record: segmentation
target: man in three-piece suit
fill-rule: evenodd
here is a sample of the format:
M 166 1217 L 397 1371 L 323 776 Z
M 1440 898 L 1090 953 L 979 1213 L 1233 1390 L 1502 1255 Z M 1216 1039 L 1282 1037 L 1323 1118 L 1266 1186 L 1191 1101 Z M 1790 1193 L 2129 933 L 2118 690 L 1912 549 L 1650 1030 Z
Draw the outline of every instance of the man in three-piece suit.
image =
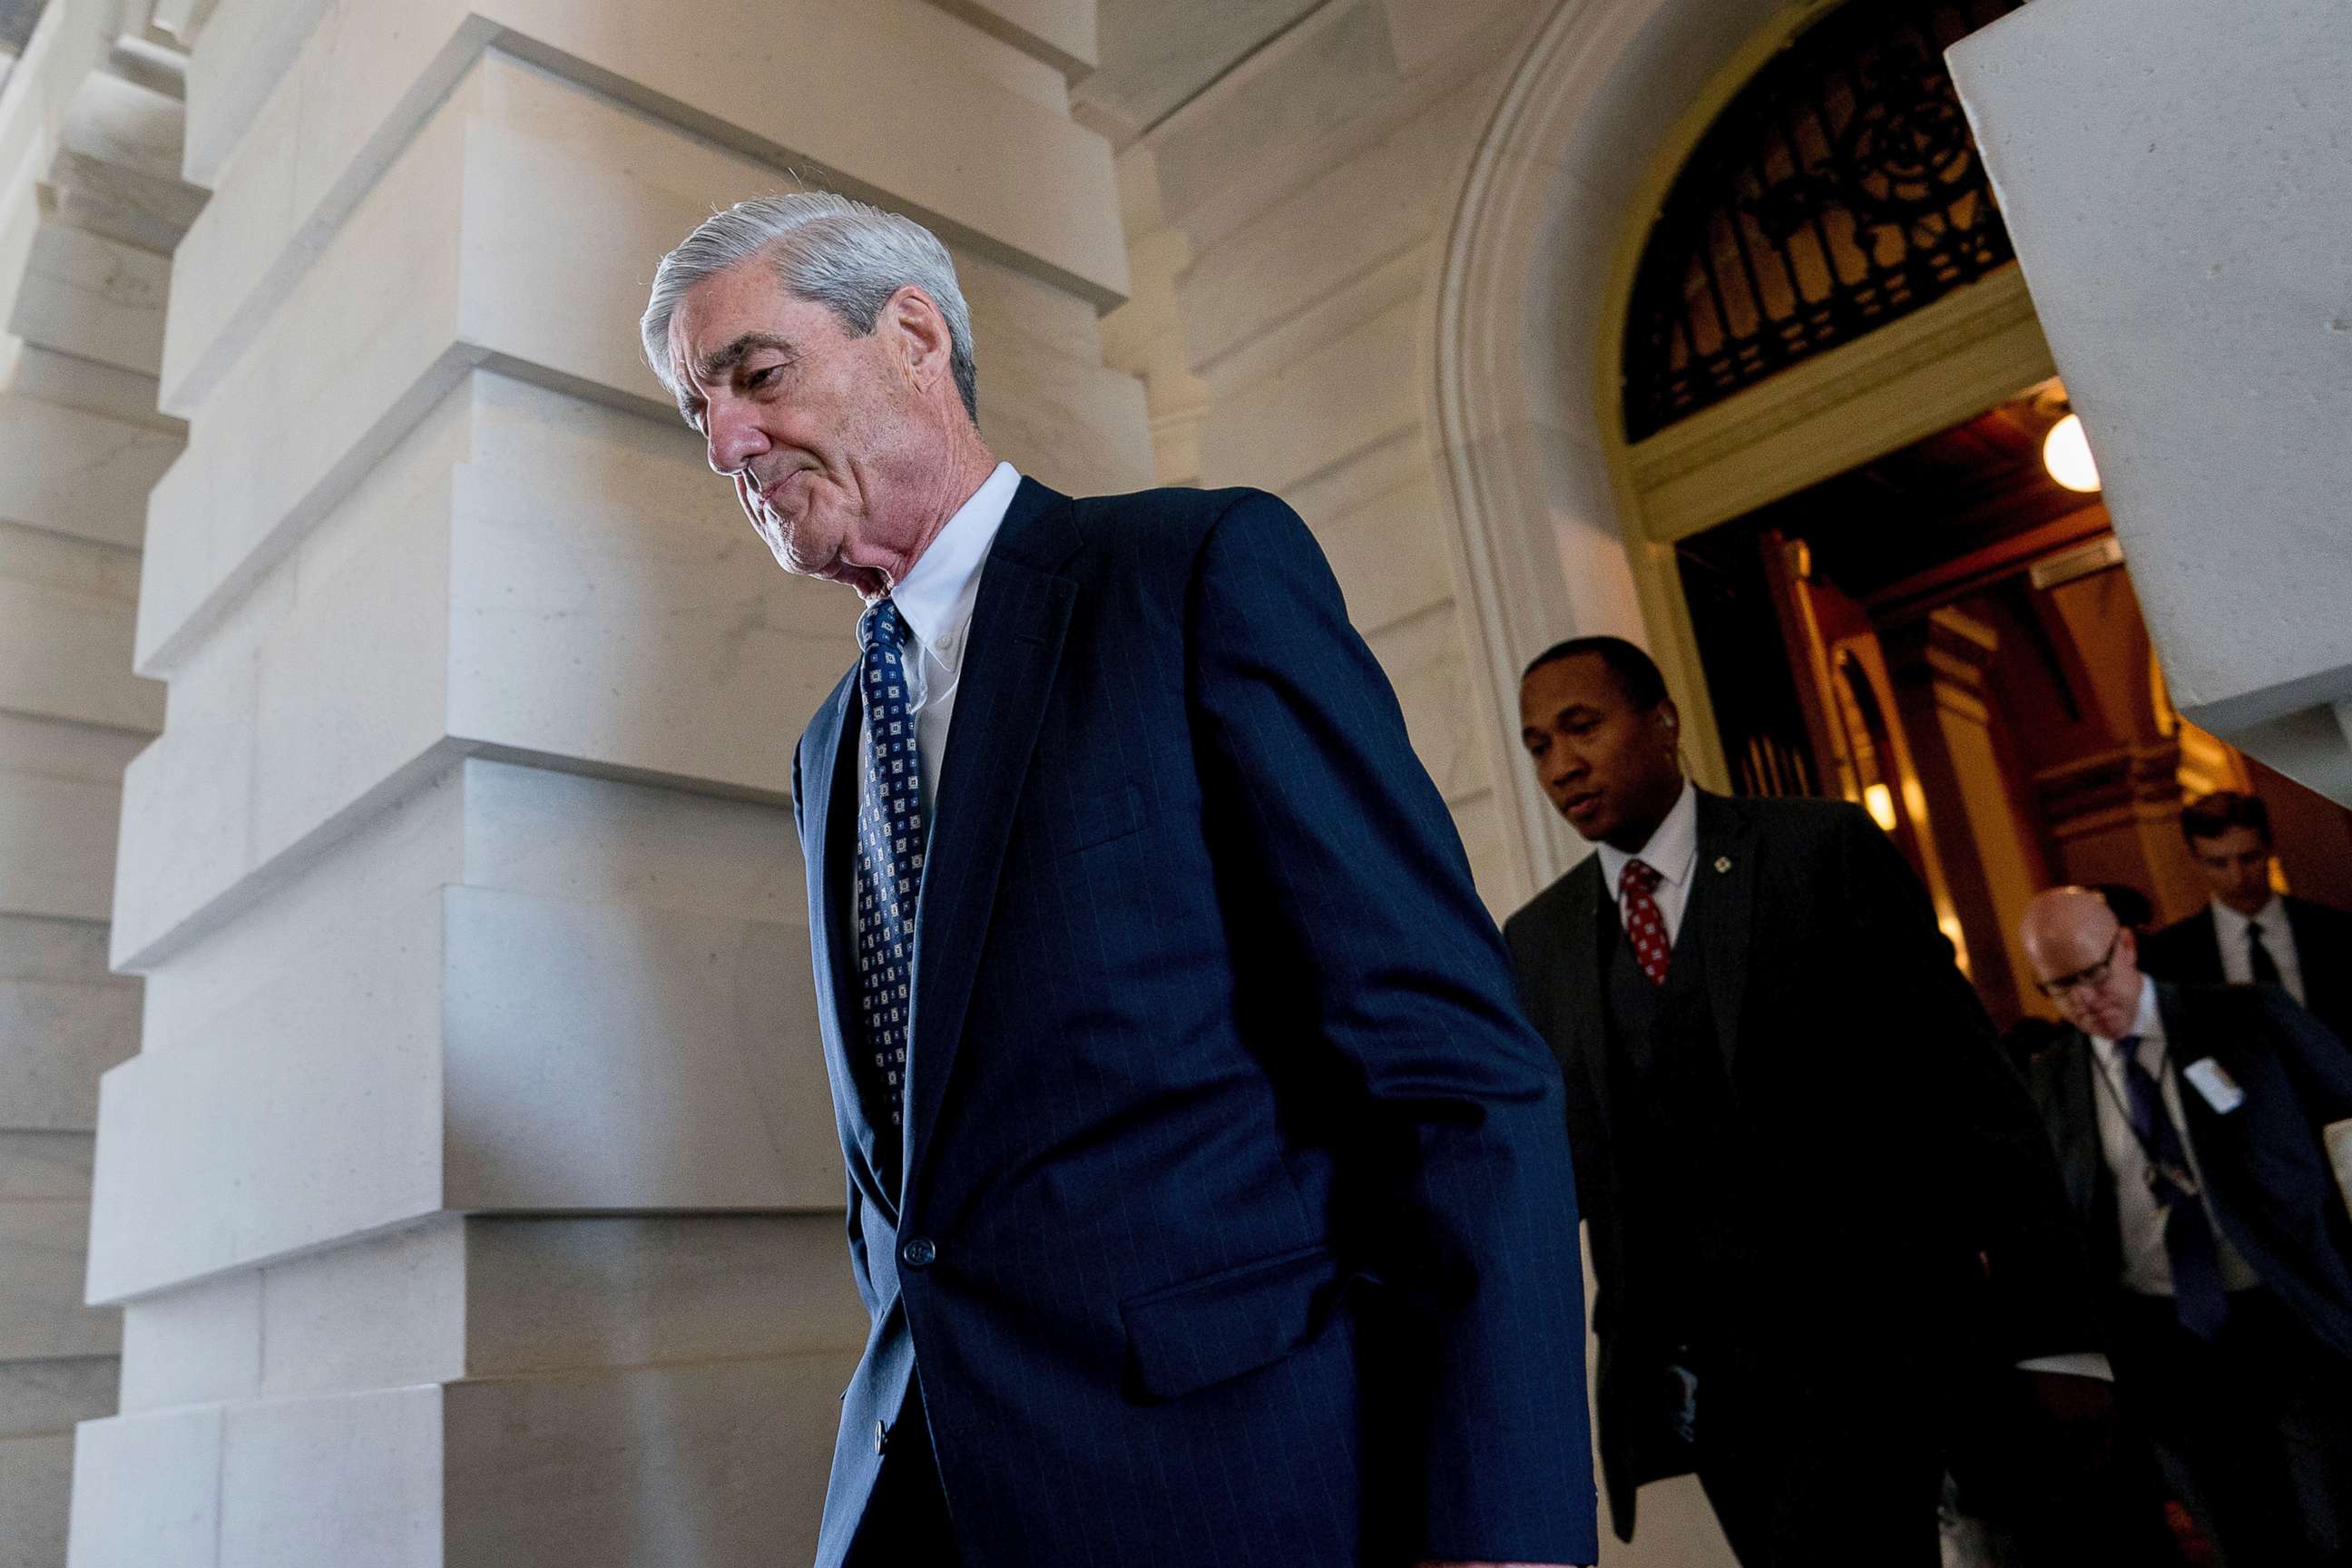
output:
M 1584 1401 L 1574 1196 L 1556 1067 L 1514 1006 L 1507 962 L 1439 795 L 1410 751 L 1399 709 L 1300 520 L 1266 494 L 1169 490 L 1073 500 L 998 463 L 981 442 L 967 313 L 945 248 L 917 224 L 837 197 L 806 194 L 747 203 L 710 219 L 662 263 L 644 326 L 647 347 L 761 534 L 787 569 L 848 584 L 866 600 L 858 659 L 806 728 L 794 773 L 824 1042 L 846 1166 L 850 1258 L 874 1328 L 845 1402 L 818 1560 L 822 1564 L 971 1565 L 1589 1563 L 1597 1554 Z
M 1542 784 L 1570 823 L 1599 849 L 1511 918 L 1506 931 L 1527 1008 L 1565 1068 L 1570 1133 L 1596 1275 L 1601 1448 L 1616 1529 L 1632 1540 L 1638 1485 L 1695 1468 L 1743 1564 L 1933 1564 L 1951 1386 L 1962 1367 L 2088 1352 L 2094 1338 L 2083 1257 L 2032 1110 L 1907 865 L 1865 814 L 1842 802 L 1719 798 L 1696 789 L 1681 773 L 1678 713 L 1648 655 L 1612 637 L 1563 643 L 1536 659 L 1522 681 L 1523 740 Z M 2032 1373 L 2049 1401 L 2098 1418 L 2104 1388 L 2057 1365 Z
M 2221 790 L 2193 799 L 2182 812 L 2180 831 L 2212 892 L 2209 907 L 2146 938 L 2142 950 L 2144 973 L 2162 980 L 2195 984 L 2263 984 L 2278 986 L 2316 1016 L 2341 1040 L 2352 1040 L 2352 914 L 2273 890 L 2271 880 L 2273 843 L 2269 810 L 2257 795 Z
M 2106 1340 L 2122 1411 L 2154 1441 L 2206 1531 L 2232 1567 L 2352 1563 L 2352 1225 L 2323 1146 L 2323 1128 L 2352 1116 L 2352 1060 L 2326 1027 L 2273 987 L 2161 984 L 2141 974 L 2136 942 L 2095 892 L 2062 888 L 2030 904 L 2021 933 L 2030 963 L 2073 1029 L 2032 1062 L 2029 1078 L 2109 1295 Z

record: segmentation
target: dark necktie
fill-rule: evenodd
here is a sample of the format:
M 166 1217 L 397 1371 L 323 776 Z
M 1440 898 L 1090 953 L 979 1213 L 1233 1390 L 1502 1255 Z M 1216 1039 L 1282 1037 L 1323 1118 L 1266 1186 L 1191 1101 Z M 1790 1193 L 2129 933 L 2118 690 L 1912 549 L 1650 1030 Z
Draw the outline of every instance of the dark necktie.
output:
M 907 630 L 892 602 L 886 597 L 867 609 L 859 626 L 866 765 L 858 799 L 856 855 L 856 959 L 864 1050 L 856 1056 L 868 1117 L 876 1127 L 886 1182 L 895 1182 L 898 1173 L 887 1154 L 898 1147 L 903 1120 L 910 997 L 911 952 L 924 858 L 924 836 L 918 745 L 904 662 Z
M 1638 858 L 1628 861 L 1620 875 L 1620 894 L 1625 930 L 1633 943 L 1636 962 L 1654 985 L 1663 986 L 1668 973 L 1672 943 L 1654 894 L 1663 874 Z
M 2257 921 L 2249 921 L 2247 928 L 2248 954 L 2252 983 L 2274 986 L 2283 986 L 2281 973 L 2264 941 L 2263 925 Z
M 2132 1123 L 2142 1149 L 2151 1161 L 2150 1187 L 2164 1221 L 2165 1242 L 2173 1279 L 2176 1310 L 2183 1326 L 2202 1339 L 2212 1340 L 2228 1316 L 2228 1299 L 2221 1281 L 2217 1242 L 2203 1202 L 2189 1187 L 2189 1162 L 2180 1133 L 2164 1107 L 2159 1081 L 2138 1059 L 2139 1036 L 2127 1036 L 2116 1042 L 2124 1068 Z

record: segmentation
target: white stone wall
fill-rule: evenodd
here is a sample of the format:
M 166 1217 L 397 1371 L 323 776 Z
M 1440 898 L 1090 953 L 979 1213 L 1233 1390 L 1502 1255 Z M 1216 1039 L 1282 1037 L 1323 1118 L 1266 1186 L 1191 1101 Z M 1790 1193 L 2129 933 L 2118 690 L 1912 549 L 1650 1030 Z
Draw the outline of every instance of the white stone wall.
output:
M 169 249 L 202 201 L 177 175 L 181 113 L 171 52 L 121 43 L 121 8 L 93 0 L 55 0 L 0 93 L 0 1568 L 58 1568 L 65 1563 L 74 1423 L 115 1410 L 120 1314 L 82 1306 L 100 1076 L 139 1047 L 140 988 L 108 973 L 107 952 L 121 775 L 163 720 L 163 689 L 131 673 L 131 647 L 145 491 L 181 447 L 181 426 L 155 411 Z
M 1097 314 L 1127 288 L 1108 149 L 1067 119 L 1066 79 L 1094 48 L 1087 0 L 834 5 L 816 0 L 220 0 L 191 59 L 185 171 L 215 193 L 178 252 L 159 369 L 165 405 L 189 421 L 188 450 L 153 489 L 137 633 L 139 668 L 170 684 L 169 723 L 126 776 L 112 958 L 147 982 L 143 1048 L 103 1084 L 88 1277 L 91 1299 L 124 1305 L 121 1415 L 81 1427 L 73 1525 L 74 1568 L 776 1563 L 812 1548 L 841 1386 L 866 1335 L 841 1237 L 842 1176 L 814 1019 L 801 867 L 788 808 L 793 742 L 853 651 L 854 597 L 778 572 L 638 357 L 635 323 L 656 258 L 715 205 L 787 186 L 802 168 L 927 216 L 956 248 L 975 317 L 985 434 L 1025 472 L 1080 492 L 1149 484 L 1151 440 L 1140 385 L 1103 364 Z
M 1482 889 L 1502 915 L 1525 882 L 1504 842 L 1486 707 L 1474 694 L 1466 634 L 1448 551 L 1448 519 L 1426 420 L 1433 386 L 1428 339 L 1441 261 L 1465 172 L 1528 26 L 1544 7 L 1531 0 L 1352 0 L 1318 8 L 1158 125 L 1123 160 L 1139 293 L 1120 363 L 1151 377 L 1163 468 L 1173 479 L 1270 489 L 1297 507 L 1328 553 L 1354 619 L 1399 691 L 1414 744 L 1452 808 Z

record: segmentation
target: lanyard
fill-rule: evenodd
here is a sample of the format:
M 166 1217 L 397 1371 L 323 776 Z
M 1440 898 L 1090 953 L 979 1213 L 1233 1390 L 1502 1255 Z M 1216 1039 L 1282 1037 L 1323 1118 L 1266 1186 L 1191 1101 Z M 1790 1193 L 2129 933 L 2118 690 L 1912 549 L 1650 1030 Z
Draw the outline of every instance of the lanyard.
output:
M 2162 1187 L 2168 1183 L 2181 1196 L 2199 1197 L 2202 1188 L 2192 1172 L 2162 1160 L 2148 1136 L 2143 1132 L 2128 1103 L 2115 1085 L 2114 1076 L 2094 1049 L 2092 1062 L 2096 1079 L 2121 1116 L 2126 1128 L 2142 1152 L 2146 1164 L 2144 1179 L 2162 1208 L 2170 1203 Z M 2170 1119 L 2171 1110 L 2165 1101 L 2163 1087 L 2169 1070 L 2168 1041 L 2162 1048 L 2151 1076 L 2157 1085 L 2156 1114 Z M 2129 1071 L 2121 1059 L 2123 1054 L 2117 1042 L 2118 1070 Z M 2176 1128 L 2176 1132 L 2186 1149 L 2186 1132 Z

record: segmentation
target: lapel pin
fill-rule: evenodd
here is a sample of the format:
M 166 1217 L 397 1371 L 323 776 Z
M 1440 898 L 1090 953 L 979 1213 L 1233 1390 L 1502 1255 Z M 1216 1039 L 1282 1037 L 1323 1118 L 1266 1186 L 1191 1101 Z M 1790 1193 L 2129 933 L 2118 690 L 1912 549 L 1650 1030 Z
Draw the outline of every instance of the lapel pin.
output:
M 1718 857 L 1714 863 L 1714 868 L 1718 874 L 1728 873 L 1732 868 L 1732 860 L 1727 857 Z

